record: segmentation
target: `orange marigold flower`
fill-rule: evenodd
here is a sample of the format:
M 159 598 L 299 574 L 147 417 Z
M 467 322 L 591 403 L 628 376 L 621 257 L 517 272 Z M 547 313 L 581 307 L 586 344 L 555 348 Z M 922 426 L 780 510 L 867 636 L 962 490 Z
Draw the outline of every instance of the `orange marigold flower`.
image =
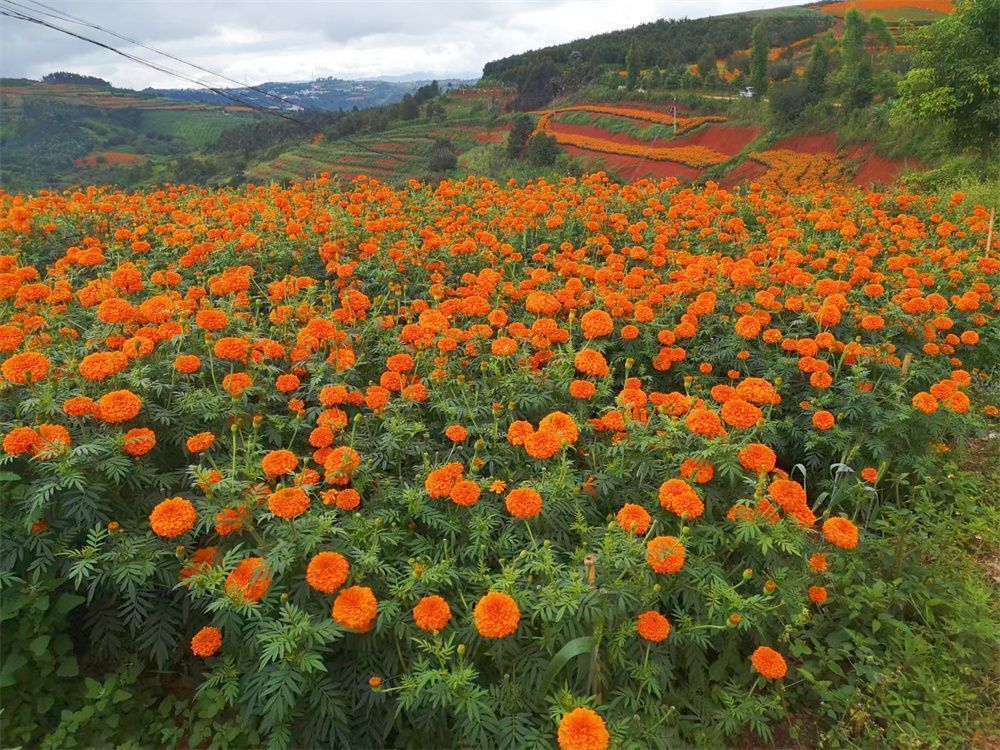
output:
M 751 403 L 740 398 L 733 398 L 725 402 L 721 408 L 721 416 L 725 423 L 731 426 L 743 429 L 747 429 L 756 425 L 763 417 L 762 411 L 756 406 Z
M 621 528 L 637 536 L 643 536 L 648 530 L 652 520 L 650 514 L 642 507 L 633 503 L 625 503 L 616 515 L 616 521 Z
M 40 442 L 41 438 L 37 431 L 31 427 L 22 426 L 13 429 L 5 435 L 3 442 L 3 451 L 9 455 L 20 455 L 34 451 L 36 445 Z
M 651 568 L 657 573 L 672 574 L 677 573 L 682 567 L 686 558 L 686 550 L 678 539 L 672 536 L 657 536 L 648 542 L 646 559 Z
M 136 417 L 141 409 L 142 403 L 141 399 L 129 390 L 118 390 L 107 393 L 97 401 L 97 416 L 102 420 L 108 423 L 119 423 L 126 422 Z
M 430 472 L 424 483 L 425 489 L 431 498 L 438 499 L 449 497 L 453 488 L 461 477 L 464 469 L 460 462 L 452 462 Z
M 524 447 L 529 456 L 542 460 L 550 458 L 556 454 L 563 446 L 563 442 L 559 434 L 552 430 L 546 429 L 540 429 L 527 437 L 524 443 Z
M 201 365 L 201 362 L 198 356 L 189 354 L 187 355 L 180 355 L 175 358 L 173 367 L 176 371 L 183 374 L 191 374 L 198 371 Z
M 306 583 L 315 590 L 325 594 L 331 594 L 345 583 L 349 575 L 350 565 L 347 559 L 339 553 L 330 551 L 318 552 L 311 558 L 306 568 Z
M 802 486 L 795 481 L 784 479 L 777 479 L 769 485 L 768 491 L 770 495 L 784 510 L 789 511 L 806 506 L 807 497 L 806 492 Z
M 226 592 L 233 597 L 241 597 L 244 602 L 257 602 L 266 594 L 271 582 L 271 576 L 262 558 L 258 557 L 251 557 L 243 559 L 238 565 L 228 576 L 226 582 Z
M 96 409 L 96 405 L 94 401 L 87 397 L 77 396 L 66 399 L 63 403 L 63 411 L 67 416 L 78 417 L 90 415 L 94 413 Z
M 252 382 L 251 376 L 245 372 L 228 373 L 222 380 L 222 386 L 225 391 L 231 395 L 234 399 L 239 397 L 243 392 L 251 386 Z
M 219 331 L 226 327 L 228 323 L 228 316 L 224 311 L 213 309 L 200 309 L 195 316 L 195 324 L 201 328 L 208 331 Z
M 719 417 L 716 413 L 706 409 L 700 408 L 691 410 L 686 418 L 685 423 L 687 427 L 692 433 L 707 437 L 720 436 L 727 434 Z
M 754 669 L 763 676 L 770 679 L 782 679 L 787 673 L 787 667 L 784 659 L 780 653 L 766 646 L 761 646 L 754 651 L 751 657 L 751 662 Z
M 468 431 L 464 426 L 455 424 L 456 425 L 450 425 L 445 431 L 446 437 L 453 442 L 458 443 L 463 442 L 468 436 Z
M 181 497 L 175 497 L 162 501 L 154 507 L 149 517 L 151 527 L 154 533 L 163 538 L 173 538 L 181 535 L 191 530 L 194 526 L 197 519 L 197 511 L 191 502 Z
M 360 454 L 349 446 L 339 446 L 331 450 L 324 461 L 324 468 L 327 482 L 336 485 L 345 485 L 349 483 L 356 469 L 360 466 L 361 460 Z
M 819 573 L 826 572 L 828 568 L 828 564 L 826 556 L 822 553 L 813 553 L 808 560 L 808 564 L 813 571 Z
M 835 418 L 833 414 L 825 410 L 821 410 L 814 413 L 811 420 L 814 427 L 819 430 L 824 431 L 831 429 L 835 424 Z
M 755 317 L 751 315 L 744 315 L 737 320 L 735 324 L 735 331 L 741 337 L 747 339 L 752 339 L 757 337 L 761 330 L 762 326 L 761 322 Z
M 242 338 L 236 337 L 222 337 L 216 342 L 213 349 L 215 356 L 228 360 L 245 360 L 250 346 L 249 342 Z
M 590 709 L 581 707 L 573 710 L 563 716 L 560 722 L 557 735 L 558 743 L 560 750 L 606 750 L 610 737 L 604 721 L 597 713 Z
M 817 604 L 825 602 L 828 596 L 826 588 L 821 586 L 810 586 L 807 592 L 810 600 Z
M 293 452 L 283 449 L 268 452 L 262 460 L 261 465 L 263 470 L 268 477 L 275 477 L 294 472 L 298 466 L 298 459 Z
M 502 638 L 513 634 L 517 629 L 521 617 L 521 613 L 515 600 L 509 595 L 504 593 L 490 591 L 479 600 L 474 609 L 474 619 L 477 630 L 484 638 Z
M 585 339 L 589 340 L 606 336 L 612 333 L 614 329 L 614 325 L 613 320 L 609 314 L 602 310 L 590 310 L 583 314 L 580 320 L 583 333 Z
M 413 615 L 417 626 L 422 630 L 429 632 L 437 632 L 444 628 L 450 620 L 452 615 L 449 605 L 445 599 L 437 595 L 430 595 L 423 597 L 413 609 Z
M 570 385 L 569 392 L 573 398 L 581 400 L 588 400 L 594 396 L 596 392 L 596 386 L 591 381 L 579 380 L 573 380 Z
M 347 488 L 337 492 L 334 502 L 338 508 L 343 511 L 350 511 L 355 509 L 359 506 L 361 498 L 360 493 L 356 490 L 352 488 Z
M 679 516 L 689 519 L 696 519 L 704 513 L 704 504 L 694 489 L 682 479 L 672 478 L 661 484 L 658 493 L 658 497 L 661 507 Z
M 297 487 L 287 487 L 270 494 L 268 501 L 268 508 L 275 515 L 281 518 L 290 519 L 302 514 L 310 506 L 310 500 L 307 494 L 301 489 Z
M 119 373 L 126 369 L 128 365 L 128 357 L 120 351 L 98 352 L 86 355 L 79 363 L 78 370 L 85 379 L 93 381 L 100 381 Z
M 703 484 L 710 482 L 714 476 L 714 466 L 711 462 L 690 458 L 682 462 L 680 469 L 681 476 L 686 479 L 693 478 L 696 483 Z
M 283 374 L 277 377 L 275 385 L 278 391 L 282 393 L 290 393 L 296 390 L 300 386 L 301 382 L 299 378 L 293 374 Z
M 61 452 L 71 445 L 71 437 L 69 432 L 64 426 L 55 424 L 41 424 L 36 427 L 39 438 L 33 449 L 35 455 L 44 458 L 49 458 Z
M 924 413 L 929 414 L 934 413 L 939 407 L 938 401 L 934 396 L 929 393 L 921 391 L 913 396 L 911 402 L 913 407 Z
M 858 529 L 849 519 L 841 517 L 831 517 L 824 522 L 822 526 L 823 535 L 826 540 L 838 547 L 845 549 L 853 549 L 857 547 L 859 539 Z
M 576 354 L 574 361 L 574 367 L 579 371 L 587 375 L 594 377 L 605 377 L 609 372 L 609 366 L 603 354 L 595 350 L 589 349 L 583 349 Z
M 144 455 L 150 452 L 156 444 L 156 436 L 153 430 L 146 428 L 134 428 L 125 433 L 124 437 L 123 450 L 130 455 L 137 457 Z
M 38 352 L 29 351 L 13 355 L 0 364 L 0 371 L 9 383 L 20 385 L 37 382 L 43 379 L 48 373 L 50 366 L 49 360 L 45 355 Z
M 539 432 L 548 430 L 554 432 L 559 438 L 564 445 L 572 445 L 577 442 L 579 435 L 579 429 L 574 419 L 569 415 L 561 411 L 557 411 L 549 414 L 540 420 L 539 425 Z
M 474 505 L 478 500 L 481 494 L 481 489 L 476 481 L 468 480 L 459 480 L 454 484 L 449 493 L 449 497 L 455 504 L 468 507 Z
M 513 515 L 519 518 L 527 519 L 536 516 L 541 511 L 543 503 L 541 495 L 535 490 L 531 488 L 523 487 L 512 490 L 507 496 L 505 500 L 505 504 L 508 511 Z
M 877 469 L 870 467 L 866 467 L 861 470 L 860 474 L 862 479 L 869 483 L 875 483 L 878 479 L 878 473 Z
M 192 653 L 196 656 L 204 658 L 210 657 L 219 651 L 223 643 L 222 635 L 220 630 L 212 625 L 201 629 L 192 639 L 190 643 Z
M 188 561 L 180 571 L 178 579 L 182 582 L 192 577 L 209 569 L 216 564 L 215 556 L 218 550 L 213 546 L 197 549 L 191 556 Z
M 636 629 L 641 638 L 652 642 L 658 643 L 668 638 L 671 626 L 667 618 L 661 614 L 655 611 L 648 611 L 638 615 Z
M 524 445 L 528 437 L 534 433 L 534 427 L 527 421 L 520 420 L 511 423 L 508 428 L 507 439 L 510 444 L 518 446 Z
M 361 632 L 369 632 L 377 616 L 377 600 L 370 588 L 359 586 L 353 586 L 342 590 L 334 601 L 332 616 L 341 626 Z
M 408 354 L 403 353 L 389 356 L 386 361 L 386 369 L 392 372 L 401 373 L 405 373 L 414 369 L 415 364 L 414 359 Z
M 212 446 L 216 438 L 214 434 L 206 431 L 207 432 L 201 432 L 189 437 L 186 441 L 186 447 L 189 452 L 198 453 L 205 451 Z
M 761 443 L 750 443 L 741 450 L 738 455 L 739 460 L 742 467 L 747 470 L 758 474 L 772 471 L 776 464 L 777 457 L 773 450 Z

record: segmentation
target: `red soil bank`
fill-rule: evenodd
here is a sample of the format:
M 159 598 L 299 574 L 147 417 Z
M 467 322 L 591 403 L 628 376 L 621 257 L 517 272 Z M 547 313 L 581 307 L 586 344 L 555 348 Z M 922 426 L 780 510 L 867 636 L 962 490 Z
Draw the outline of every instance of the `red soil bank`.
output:
M 721 188 L 730 189 L 744 183 L 748 183 L 758 179 L 764 175 L 767 171 L 767 167 L 755 161 L 747 159 L 733 170 L 720 181 Z
M 763 128 L 755 127 L 741 127 L 716 124 L 712 124 L 688 134 L 671 139 L 663 145 L 674 147 L 700 145 L 729 156 L 736 155 L 763 132 Z
M 871 144 L 852 145 L 845 153 L 844 157 L 846 161 L 856 162 L 858 167 L 852 179 L 854 185 L 865 188 L 869 188 L 892 185 L 904 170 L 920 171 L 924 169 L 923 165 L 917 160 L 892 160 L 874 154 Z
M 645 160 L 639 157 L 601 153 L 599 156 L 593 152 L 570 145 L 563 145 L 563 149 L 572 156 L 581 157 L 588 166 L 605 169 L 625 181 L 634 181 L 644 177 L 657 178 L 674 177 L 683 182 L 688 182 L 694 179 L 700 174 L 700 170 L 674 162 Z

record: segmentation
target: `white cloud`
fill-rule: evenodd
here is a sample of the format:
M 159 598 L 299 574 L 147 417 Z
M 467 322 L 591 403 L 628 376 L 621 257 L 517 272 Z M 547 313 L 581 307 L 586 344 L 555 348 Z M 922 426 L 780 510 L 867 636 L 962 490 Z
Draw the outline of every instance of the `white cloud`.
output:
M 312 2 L 261 0 L 45 0 L 47 4 L 243 82 L 256 83 L 271 80 L 307 80 L 319 75 L 358 78 L 426 72 L 441 77 L 477 77 L 487 60 L 664 18 L 698 17 L 788 4 L 788 0 L 487 0 L 471 2 L 316 0 Z M 102 77 L 121 87 L 183 87 L 183 82 L 56 31 L 0 16 L 0 71 L 2 75 L 36 78 L 55 70 L 67 70 Z M 118 46 L 124 50 L 213 83 L 220 82 L 172 61 L 85 27 L 47 17 L 49 21 Z M 16 0 L 28 6 L 32 0 Z

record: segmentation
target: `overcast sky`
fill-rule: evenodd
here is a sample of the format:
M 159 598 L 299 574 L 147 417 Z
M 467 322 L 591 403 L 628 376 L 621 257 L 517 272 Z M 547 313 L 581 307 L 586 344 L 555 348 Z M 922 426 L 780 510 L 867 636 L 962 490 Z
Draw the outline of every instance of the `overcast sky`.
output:
M 54 9 L 104 27 L 243 82 L 298 81 L 324 76 L 359 78 L 427 73 L 437 77 L 477 78 L 487 60 L 663 18 L 699 17 L 790 4 L 793 0 L 513 0 L 435 2 L 396 0 L 313 0 L 44 0 L 46 8 L 27 0 L 0 0 L 0 7 L 11 9 L 11 1 L 33 9 L 37 16 L 179 70 L 181 65 L 88 28 L 52 17 Z M 183 87 L 190 85 L 67 35 L 0 15 L 0 72 L 3 76 L 37 78 L 51 71 L 64 70 L 99 76 L 122 88 Z M 187 69 L 204 81 L 219 84 L 218 80 Z

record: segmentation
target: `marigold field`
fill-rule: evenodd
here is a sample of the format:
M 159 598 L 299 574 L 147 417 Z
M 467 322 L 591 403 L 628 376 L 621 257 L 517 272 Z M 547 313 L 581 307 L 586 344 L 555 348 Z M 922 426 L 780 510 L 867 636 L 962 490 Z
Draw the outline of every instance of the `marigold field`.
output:
M 57 586 L 73 615 L 71 635 L 29 649 L 64 654 L 45 669 L 75 678 L 75 662 L 111 664 L 127 653 L 175 681 L 179 715 L 226 717 L 232 735 L 196 733 L 180 720 L 163 721 L 149 745 L 310 747 L 640 748 L 787 741 L 806 714 L 830 724 L 867 709 L 862 697 L 905 679 L 882 671 L 884 641 L 918 618 L 903 605 L 888 616 L 895 565 L 919 565 L 919 556 L 901 548 L 871 579 L 863 557 L 891 509 L 915 505 L 923 482 L 944 486 L 949 447 L 996 422 L 998 411 L 984 383 L 1000 357 L 997 242 L 989 248 L 990 212 L 963 199 L 811 188 L 778 194 L 765 187 L 681 189 L 673 180 L 619 185 L 602 175 L 504 184 L 479 179 L 395 188 L 364 179 L 345 185 L 323 178 L 290 187 L 197 188 L 0 195 L 0 405 L 3 585 Z M 32 693 L 37 669 L 26 656 L 3 716 L 7 743 L 31 745 L 56 727 L 50 746 L 70 746 L 75 718 Z M 949 649 L 972 663 L 984 656 L 972 632 L 949 635 Z

